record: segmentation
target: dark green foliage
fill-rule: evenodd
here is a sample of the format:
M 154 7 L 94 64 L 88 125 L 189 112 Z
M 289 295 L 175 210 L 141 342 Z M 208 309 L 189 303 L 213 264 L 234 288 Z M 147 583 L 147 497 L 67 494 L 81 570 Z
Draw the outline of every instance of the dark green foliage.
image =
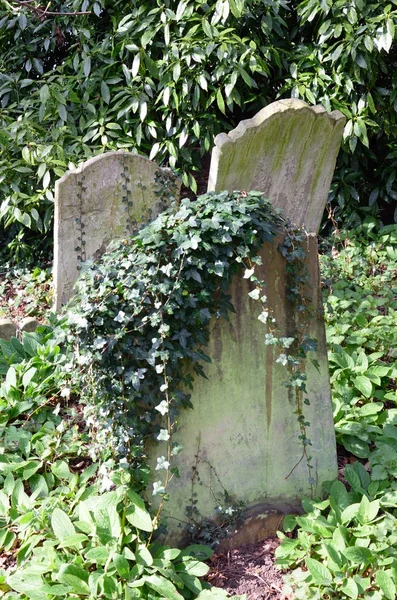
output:
M 370 446 L 382 440 L 384 423 L 393 422 L 397 397 L 394 383 L 397 373 L 394 349 L 397 344 L 396 317 L 397 302 L 396 259 L 397 226 L 389 226 L 376 231 L 376 222 L 368 218 L 357 231 L 341 234 L 337 244 L 333 247 L 331 255 L 324 255 L 321 260 L 326 294 L 327 339 L 330 345 L 329 356 L 337 439 L 345 448 L 361 458 L 370 456 Z
M 312 103 L 322 103 L 328 110 L 339 109 L 348 117 L 343 151 L 340 156 L 331 196 L 336 217 L 355 222 L 364 211 L 374 211 L 397 197 L 394 180 L 396 144 L 395 109 L 396 101 L 394 37 L 397 17 L 394 5 L 366 0 L 305 0 L 301 2 L 245 0 L 173 0 L 138 3 L 68 0 L 50 5 L 53 12 L 91 11 L 90 15 L 44 17 L 33 10 L 34 1 L 29 9 L 11 1 L 0 4 L 0 221 L 2 227 L 16 226 L 8 239 L 3 235 L 2 244 L 12 242 L 11 253 L 24 251 L 51 227 L 54 183 L 70 166 L 106 150 L 135 149 L 179 169 L 186 184 L 195 188 L 194 171 L 200 164 L 202 154 L 210 151 L 215 134 L 234 127 L 239 120 L 280 97 L 298 96 Z

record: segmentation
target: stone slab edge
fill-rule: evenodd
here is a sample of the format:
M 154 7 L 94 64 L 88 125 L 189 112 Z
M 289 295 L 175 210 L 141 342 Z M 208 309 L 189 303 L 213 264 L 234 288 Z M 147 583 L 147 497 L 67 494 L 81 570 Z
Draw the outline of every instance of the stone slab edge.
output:
M 249 129 L 258 128 L 261 124 L 275 116 L 292 109 L 305 111 L 309 110 L 314 113 L 316 117 L 328 119 L 336 130 L 340 130 L 340 139 L 336 151 L 329 168 L 329 172 L 333 174 L 335 166 L 342 135 L 342 129 L 346 120 L 345 116 L 337 110 L 328 113 L 322 105 L 311 106 L 302 100 L 293 98 L 276 101 L 270 104 L 259 111 L 254 117 L 240 122 L 237 127 L 228 133 L 221 133 L 216 136 L 214 141 L 215 145 L 212 152 L 208 183 L 207 191 L 222 191 L 217 184 L 219 165 L 223 152 L 229 144 L 234 144 L 240 139 L 249 134 Z M 303 223 L 304 228 L 311 233 L 318 233 L 318 229 L 317 224 Z

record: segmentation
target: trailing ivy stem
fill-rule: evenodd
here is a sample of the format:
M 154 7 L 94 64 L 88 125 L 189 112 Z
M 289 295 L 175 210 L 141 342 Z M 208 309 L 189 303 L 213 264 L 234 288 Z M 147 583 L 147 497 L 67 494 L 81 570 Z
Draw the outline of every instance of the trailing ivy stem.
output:
M 153 520 L 153 529 L 148 539 L 147 546 L 151 543 L 154 531 L 158 525 L 162 511 L 164 506 L 165 496 L 167 492 L 168 485 L 172 477 L 171 475 L 170 466 L 172 455 L 172 426 L 170 412 L 170 407 L 171 403 L 168 388 L 168 380 L 166 372 L 166 364 L 164 360 L 163 361 L 164 382 L 167 387 L 165 390 L 165 395 L 168 408 L 167 415 L 167 430 L 168 434 L 167 445 L 167 457 L 168 467 L 166 470 L 166 474 L 164 484 L 164 491 L 162 494 L 158 509 L 155 516 Z

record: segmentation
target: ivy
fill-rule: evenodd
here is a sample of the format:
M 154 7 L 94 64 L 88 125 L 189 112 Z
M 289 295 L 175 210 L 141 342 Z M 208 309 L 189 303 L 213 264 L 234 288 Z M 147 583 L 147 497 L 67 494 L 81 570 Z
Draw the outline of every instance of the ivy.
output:
M 309 440 L 306 435 L 307 424 L 302 409 L 305 391 L 304 359 L 306 352 L 304 287 L 307 283 L 302 247 L 305 232 L 293 231 L 286 221 L 259 192 L 224 192 L 203 194 L 194 202 L 187 199 L 162 214 L 132 239 L 119 242 L 95 264 L 88 264 L 77 286 L 77 293 L 67 313 L 68 340 L 73 352 L 73 362 L 70 367 L 86 405 L 87 415 L 96 430 L 96 444 L 110 444 L 114 456 L 133 472 L 137 485 L 147 483 L 146 444 L 147 440 L 167 441 L 167 456 L 160 457 L 156 469 L 160 473 L 153 492 L 164 497 L 169 480 L 177 472 L 172 466 L 172 456 L 181 449 L 174 445 L 172 438 L 180 409 L 191 406 L 190 393 L 195 375 L 205 376 L 205 363 L 212 362 L 205 350 L 209 340 L 211 319 L 227 318 L 233 309 L 229 294 L 230 279 L 238 272 L 251 281 L 253 288 L 249 295 L 261 305 L 257 316 L 267 330 L 266 342 L 280 348 L 280 361 L 287 366 L 286 385 L 293 388 L 303 450 L 302 459 L 306 458 L 310 474 Z M 301 315 L 296 324 L 296 338 L 282 337 L 267 304 L 265 285 L 256 275 L 255 268 L 262 262 L 258 254 L 264 243 L 274 241 L 276 235 L 289 229 L 279 249 L 286 258 L 291 298 Z

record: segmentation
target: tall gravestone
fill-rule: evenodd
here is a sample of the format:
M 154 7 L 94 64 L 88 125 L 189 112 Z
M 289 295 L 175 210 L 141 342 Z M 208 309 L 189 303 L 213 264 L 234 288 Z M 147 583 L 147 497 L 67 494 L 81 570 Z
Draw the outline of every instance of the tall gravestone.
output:
M 196 377 L 191 400 L 194 410 L 186 410 L 180 416 L 174 439 L 183 446 L 183 451 L 172 460 L 181 477 L 172 479 L 168 487 L 169 499 L 165 504 L 170 541 L 181 542 L 187 529 L 187 514 L 193 506 L 203 518 L 216 520 L 219 505 L 225 505 L 224 492 L 246 505 L 245 522 L 233 544 L 259 539 L 276 530 L 286 512 L 299 510 L 302 496 L 320 493 L 322 483 L 337 476 L 336 451 L 324 324 L 322 311 L 316 234 L 308 234 L 304 247 L 310 284 L 307 297 L 313 311 L 305 333 L 318 341 L 318 349 L 306 360 L 307 394 L 311 405 L 304 407 L 305 419 L 310 422 L 306 433 L 312 444 L 308 449 L 314 468 L 310 471 L 302 453 L 301 431 L 297 420 L 295 400 L 285 384 L 286 371 L 276 360 L 274 348 L 264 344 L 266 328 L 258 319 L 260 311 L 256 302 L 249 297 L 250 283 L 241 277 L 235 277 L 231 286 L 231 299 L 236 311 L 229 322 L 215 322 L 206 353 L 213 359 L 205 370 L 208 379 Z M 230 133 L 217 136 L 211 162 L 209 190 L 260 190 L 296 224 L 317 233 L 324 210 L 343 130 L 344 118 L 339 112 L 328 113 L 321 107 L 310 107 L 300 100 L 283 100 L 267 106 L 251 120 L 242 122 Z M 286 264 L 275 243 L 265 245 L 262 251 L 263 266 L 256 271 L 259 278 L 265 280 L 268 303 L 284 336 L 293 336 L 300 314 L 288 299 Z M 158 457 L 165 454 L 164 443 L 154 449 L 153 466 Z M 310 361 L 316 359 L 317 367 Z
M 111 241 L 129 236 L 141 226 L 154 218 L 175 198 L 179 198 L 181 183 L 169 169 L 160 168 L 153 162 L 144 157 L 128 152 L 110 152 L 88 160 L 77 169 L 66 173 L 55 185 L 54 268 L 55 309 L 59 310 L 70 298 L 82 264 L 86 260 L 98 258 L 104 252 Z
M 264 108 L 251 119 L 240 122 L 237 128 L 227 134 L 221 133 L 215 139 L 210 168 L 208 191 L 235 190 L 260 191 L 297 226 L 302 226 L 309 232 L 318 232 L 325 207 L 340 145 L 345 121 L 345 117 L 338 111 L 327 113 L 322 106 L 311 107 L 303 101 L 296 99 L 287 99 L 272 103 Z

